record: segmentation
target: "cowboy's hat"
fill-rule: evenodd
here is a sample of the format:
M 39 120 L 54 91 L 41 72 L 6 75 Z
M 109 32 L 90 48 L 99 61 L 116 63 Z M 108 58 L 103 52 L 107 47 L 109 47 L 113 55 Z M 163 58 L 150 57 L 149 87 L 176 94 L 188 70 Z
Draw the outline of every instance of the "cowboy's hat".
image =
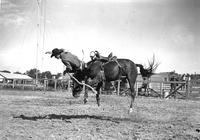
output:
M 54 57 L 62 53 L 64 51 L 61 49 L 56 48 L 52 50 L 51 59 L 54 55 Z

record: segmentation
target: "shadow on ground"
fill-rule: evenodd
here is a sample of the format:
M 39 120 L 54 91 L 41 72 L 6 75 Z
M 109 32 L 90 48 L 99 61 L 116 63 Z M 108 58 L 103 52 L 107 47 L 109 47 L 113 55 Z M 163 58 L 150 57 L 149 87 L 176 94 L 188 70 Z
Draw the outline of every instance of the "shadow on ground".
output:
M 47 114 L 49 115 L 39 116 L 41 115 L 37 116 L 27 116 L 25 115 L 13 116 L 13 118 L 20 118 L 24 120 L 27 120 L 36 121 L 40 119 L 55 119 L 64 120 L 66 122 L 70 123 L 72 122 L 67 120 L 74 119 L 89 119 L 87 118 L 92 119 L 99 120 L 110 121 L 115 123 L 119 123 L 123 121 L 128 121 L 132 122 L 134 121 L 129 118 L 118 118 L 106 116 L 102 116 L 90 115 L 63 115 L 51 114 Z

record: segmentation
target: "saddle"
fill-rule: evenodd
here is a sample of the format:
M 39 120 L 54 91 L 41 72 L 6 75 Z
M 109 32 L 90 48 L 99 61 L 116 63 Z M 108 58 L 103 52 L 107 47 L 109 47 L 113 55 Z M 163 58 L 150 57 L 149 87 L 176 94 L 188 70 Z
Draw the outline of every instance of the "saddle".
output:
M 109 57 L 101 56 L 100 53 L 97 51 L 92 52 L 94 51 L 90 52 L 90 56 L 92 60 L 93 61 L 97 61 L 95 60 L 100 61 L 103 63 L 102 68 L 103 70 L 104 65 L 105 65 L 111 62 L 115 62 L 121 70 L 123 69 L 121 65 L 119 63 L 116 56 L 115 55 L 114 57 L 112 52 L 107 56 Z M 92 54 L 93 52 L 93 56 Z M 101 74 L 103 75 L 105 74 Z M 104 77 L 106 76 L 102 76 Z
M 100 55 L 101 54 L 97 51 L 92 52 L 94 51 L 92 51 L 90 54 L 91 59 L 94 60 L 98 60 L 105 63 L 105 62 L 114 61 L 112 60 L 117 60 L 117 57 L 112 55 L 114 54 L 111 52 L 107 57 Z M 94 53 L 93 55 L 91 54 Z

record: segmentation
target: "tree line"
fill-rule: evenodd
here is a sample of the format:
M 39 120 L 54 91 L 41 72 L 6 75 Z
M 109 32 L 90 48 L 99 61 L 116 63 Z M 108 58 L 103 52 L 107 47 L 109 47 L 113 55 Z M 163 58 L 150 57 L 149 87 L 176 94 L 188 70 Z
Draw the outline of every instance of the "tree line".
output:
M 14 74 L 25 74 L 31 77 L 31 78 L 36 79 L 36 74 L 38 74 L 38 79 L 45 79 L 43 78 L 51 79 L 55 78 L 57 79 L 62 76 L 62 73 L 53 74 L 49 71 L 42 72 L 39 70 L 35 68 L 28 70 L 24 73 L 22 73 L 18 71 L 14 72 Z M 196 73 L 194 74 L 188 74 L 191 78 L 192 79 L 196 80 L 199 79 L 200 79 L 200 74 L 196 74 Z M 4 70 L 0 71 L 0 72 L 11 73 L 11 72 L 7 70 Z M 54 76 L 56 77 L 53 77 Z
M 46 79 L 44 78 L 49 79 L 57 78 L 55 79 L 57 79 L 62 76 L 62 73 L 53 74 L 49 71 L 42 72 L 39 70 L 35 68 L 28 70 L 24 73 L 22 73 L 18 71 L 14 72 L 14 74 L 25 74 L 29 76 L 34 79 L 36 79 L 36 74 L 38 77 L 38 79 Z M 11 73 L 11 72 L 7 70 L 4 70 L 0 71 L 0 72 Z

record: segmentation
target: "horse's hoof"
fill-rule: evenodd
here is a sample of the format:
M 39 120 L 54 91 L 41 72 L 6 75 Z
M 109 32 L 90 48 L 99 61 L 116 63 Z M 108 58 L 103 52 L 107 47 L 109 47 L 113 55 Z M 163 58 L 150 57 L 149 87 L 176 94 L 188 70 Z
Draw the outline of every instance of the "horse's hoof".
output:
M 133 112 L 133 108 L 130 108 L 129 111 L 129 113 L 132 113 Z
M 84 99 L 84 104 L 86 104 L 88 100 L 86 99 Z
M 73 95 L 74 98 L 79 98 L 81 96 L 79 95 Z

